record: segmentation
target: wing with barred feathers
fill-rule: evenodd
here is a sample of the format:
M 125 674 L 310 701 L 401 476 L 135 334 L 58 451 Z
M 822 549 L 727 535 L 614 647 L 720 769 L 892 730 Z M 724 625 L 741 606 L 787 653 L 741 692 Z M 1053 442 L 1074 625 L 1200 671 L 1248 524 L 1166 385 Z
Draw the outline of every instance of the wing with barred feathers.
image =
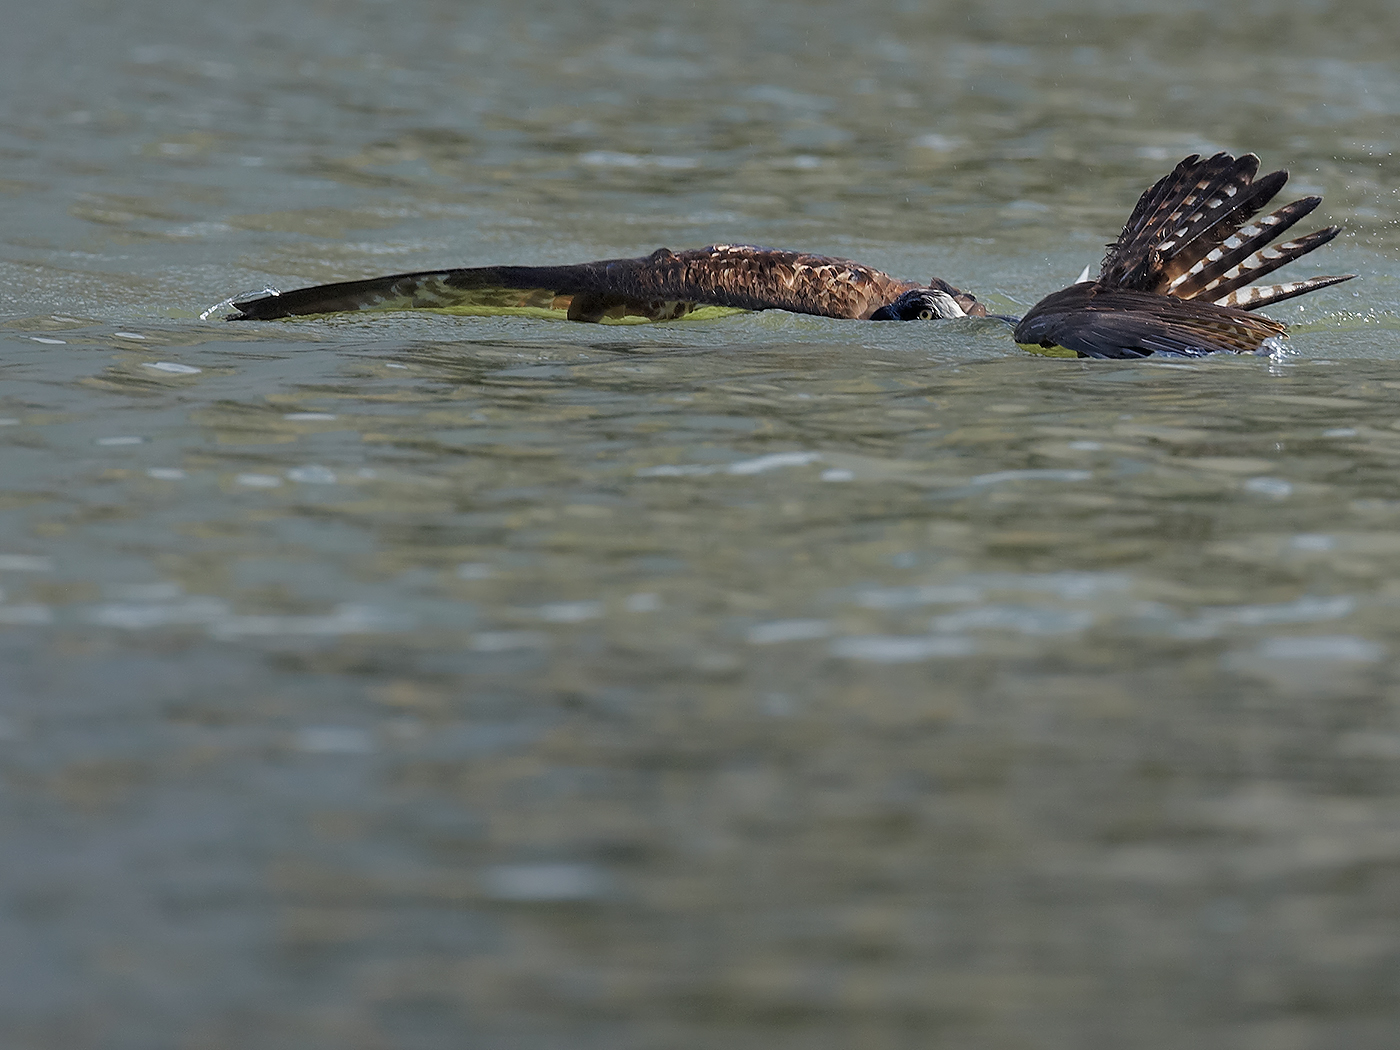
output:
M 1187 238 L 1180 235 L 1199 224 L 1206 215 L 1216 216 L 1237 200 L 1241 188 L 1249 185 L 1258 167 L 1258 158 L 1249 153 L 1237 161 L 1223 153 L 1203 161 L 1197 154 L 1186 158 L 1140 197 L 1115 244 L 1110 247 L 1100 271 L 1099 282 L 1104 286 L 1163 292 L 1164 271 L 1172 255 L 1180 253 Z
M 436 309 L 467 313 L 555 313 L 580 322 L 634 318 L 662 320 L 683 316 L 702 305 L 752 310 L 778 309 L 839 318 L 864 318 L 905 292 L 921 286 L 849 260 L 743 245 L 718 245 L 675 253 L 663 248 L 645 257 L 608 260 L 561 266 L 505 266 L 429 271 L 312 287 L 233 302 L 231 320 L 262 319 L 356 310 Z M 934 285 L 948 290 L 968 314 L 985 315 L 985 309 L 974 297 L 938 280 Z
M 1079 284 L 1050 295 L 1035 306 L 1015 328 L 1015 341 L 1035 353 L 1071 351 L 1071 356 L 1099 358 L 1140 358 L 1156 353 L 1194 357 L 1216 352 L 1253 353 L 1269 351 L 1286 332 L 1286 325 L 1242 310 L 1205 301 L 1185 300 L 1137 290 L 1104 288 L 1095 284 Z
M 1193 154 L 1142 195 L 1118 239 L 1106 255 L 1097 283 L 1102 286 L 1142 291 L 1251 310 L 1347 280 L 1356 275 L 1324 276 L 1272 285 L 1250 286 L 1253 282 L 1335 238 L 1340 228 L 1329 227 L 1277 245 L 1270 244 L 1319 205 L 1320 196 L 1298 199 L 1259 220 L 1253 217 L 1282 189 L 1289 173 L 1279 170 L 1255 180 L 1260 160 L 1251 153 L 1237 158 L 1222 152 L 1204 160 Z

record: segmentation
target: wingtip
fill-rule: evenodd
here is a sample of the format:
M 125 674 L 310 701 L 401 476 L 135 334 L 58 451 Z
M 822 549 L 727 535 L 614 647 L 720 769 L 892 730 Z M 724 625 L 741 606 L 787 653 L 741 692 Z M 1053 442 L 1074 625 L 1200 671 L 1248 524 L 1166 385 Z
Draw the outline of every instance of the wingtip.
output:
M 268 303 L 279 298 L 282 294 L 280 290 L 269 286 L 252 293 L 246 293 L 228 298 L 210 308 L 201 314 L 201 319 L 208 319 L 222 309 L 230 309 L 238 312 L 226 315 L 221 319 L 229 321 L 267 319 L 271 317 L 281 316 L 280 312 L 268 312 L 265 308 L 260 310 L 258 304 Z

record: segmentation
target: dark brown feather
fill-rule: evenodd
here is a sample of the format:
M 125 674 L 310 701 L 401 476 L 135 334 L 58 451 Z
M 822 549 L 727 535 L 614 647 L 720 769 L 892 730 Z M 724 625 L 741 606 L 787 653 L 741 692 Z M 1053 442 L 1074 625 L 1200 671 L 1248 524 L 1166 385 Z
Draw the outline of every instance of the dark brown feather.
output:
M 1213 293 L 1205 297 L 1213 301 L 1226 293 L 1215 290 L 1219 279 L 1241 260 L 1264 248 L 1316 208 L 1323 199 L 1315 196 L 1300 199 L 1284 206 L 1269 215 L 1248 224 L 1232 222 L 1213 246 L 1205 245 L 1206 250 L 1196 253 L 1189 266 L 1176 267 L 1167 286 L 1156 290 L 1185 299 L 1195 298 L 1206 292 Z
M 1336 227 L 1322 230 L 1272 248 L 1267 245 L 1316 208 L 1322 198 L 1309 197 L 1294 201 L 1260 220 L 1250 221 L 1284 186 L 1289 174 L 1281 169 L 1255 180 L 1260 160 L 1251 153 L 1237 158 L 1222 152 L 1204 160 L 1193 154 L 1142 195 L 1118 239 L 1105 256 L 1098 283 L 1102 286 L 1150 291 L 1182 299 L 1200 299 L 1252 309 L 1346 279 L 1342 276 L 1320 278 L 1308 289 L 1290 285 L 1287 294 L 1272 295 L 1278 286 L 1235 295 L 1255 280 L 1323 245 L 1336 234 Z
M 1330 241 L 1340 232 L 1340 227 L 1332 226 L 1280 244 L 1263 247 L 1239 259 L 1243 247 L 1228 257 L 1239 260 L 1223 276 L 1205 287 L 1196 297 L 1216 301 L 1291 262 Z M 1238 273 L 1230 276 L 1238 268 Z
M 1265 348 L 1265 341 L 1284 336 L 1286 325 L 1246 311 L 1202 301 L 1185 300 L 1132 289 L 1110 289 L 1090 282 L 1060 290 L 1038 303 L 1017 326 L 1013 337 L 1020 344 L 1034 348 L 1062 347 L 1088 358 L 1134 358 L 1159 353 L 1198 357 L 1213 352 L 1253 353 Z
M 971 295 L 935 278 L 929 285 L 898 279 L 852 260 L 749 246 L 718 245 L 676 253 L 662 248 L 648 256 L 557 266 L 501 266 L 421 272 L 313 287 L 232 303 L 239 312 L 229 319 L 263 319 L 354 310 L 490 308 L 503 310 L 538 309 L 561 311 L 571 320 L 596 321 L 608 317 L 636 316 L 659 320 L 682 316 L 700 304 L 752 310 L 779 309 L 839 318 L 865 318 L 911 289 L 931 286 L 949 292 L 968 315 L 985 316 L 987 310 Z
M 1194 155 L 1187 158 L 1141 197 L 1116 243 L 1109 249 L 1100 272 L 1100 282 L 1109 286 L 1156 290 L 1163 277 L 1163 265 L 1179 253 L 1184 242 L 1192 240 L 1195 227 L 1204 225 L 1232 203 L 1241 187 L 1248 186 L 1258 167 L 1259 159 L 1250 153 L 1238 159 L 1222 152 L 1203 161 Z
M 1164 292 L 1177 277 L 1189 270 L 1194 263 L 1233 235 L 1279 192 L 1287 178 L 1287 172 L 1277 171 L 1251 184 L 1223 186 L 1225 200 L 1220 196 L 1210 197 L 1187 222 L 1181 223 L 1172 235 L 1174 244 L 1159 247 L 1164 257 L 1163 287 L 1156 289 Z

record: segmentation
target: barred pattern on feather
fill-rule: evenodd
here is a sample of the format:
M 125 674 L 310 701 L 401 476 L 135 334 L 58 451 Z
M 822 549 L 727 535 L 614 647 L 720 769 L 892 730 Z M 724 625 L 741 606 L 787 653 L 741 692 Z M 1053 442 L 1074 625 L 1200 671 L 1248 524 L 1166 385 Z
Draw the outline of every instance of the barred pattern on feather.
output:
M 1126 358 L 1159 352 L 1195 356 L 1216 351 L 1251 352 L 1274 349 L 1287 329 L 1282 323 L 1251 315 L 1250 311 L 1350 279 L 1356 275 L 1327 276 L 1263 285 L 1252 283 L 1334 239 L 1341 227 L 1331 226 L 1282 243 L 1271 244 L 1321 203 L 1321 197 L 1304 197 L 1258 219 L 1254 216 L 1283 188 L 1289 173 L 1279 170 L 1256 180 L 1260 158 L 1250 153 L 1237 158 L 1222 152 L 1204 160 L 1196 154 L 1185 159 L 1141 196 L 1117 240 L 1107 252 L 1097 280 L 1071 286 L 1037 303 L 1016 326 L 1015 341 L 1035 351 L 1070 351 L 1078 356 Z

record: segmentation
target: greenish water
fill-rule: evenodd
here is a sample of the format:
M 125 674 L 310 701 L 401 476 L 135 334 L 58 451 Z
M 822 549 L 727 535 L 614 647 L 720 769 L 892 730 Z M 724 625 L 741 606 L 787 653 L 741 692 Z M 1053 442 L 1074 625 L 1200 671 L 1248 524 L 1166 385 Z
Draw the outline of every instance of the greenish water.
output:
M 1400 243 L 1395 151 L 1400 18 L 1386 5 L 779 4 L 81 3 L 12 12 L 0 53 L 0 1040 L 19 1050 L 665 1047 L 1390 1048 L 1400 975 Z M 1255 150 L 1347 232 L 1297 269 L 1362 277 L 1271 311 L 1297 327 L 1286 358 L 1084 363 L 1023 355 L 998 322 L 874 325 L 771 313 L 608 329 L 532 319 L 383 315 L 264 325 L 200 322 L 205 308 L 240 291 L 450 265 L 573 261 L 738 240 L 850 256 L 900 275 L 944 277 L 1013 314 L 1096 263 L 1140 191 L 1188 152 Z

